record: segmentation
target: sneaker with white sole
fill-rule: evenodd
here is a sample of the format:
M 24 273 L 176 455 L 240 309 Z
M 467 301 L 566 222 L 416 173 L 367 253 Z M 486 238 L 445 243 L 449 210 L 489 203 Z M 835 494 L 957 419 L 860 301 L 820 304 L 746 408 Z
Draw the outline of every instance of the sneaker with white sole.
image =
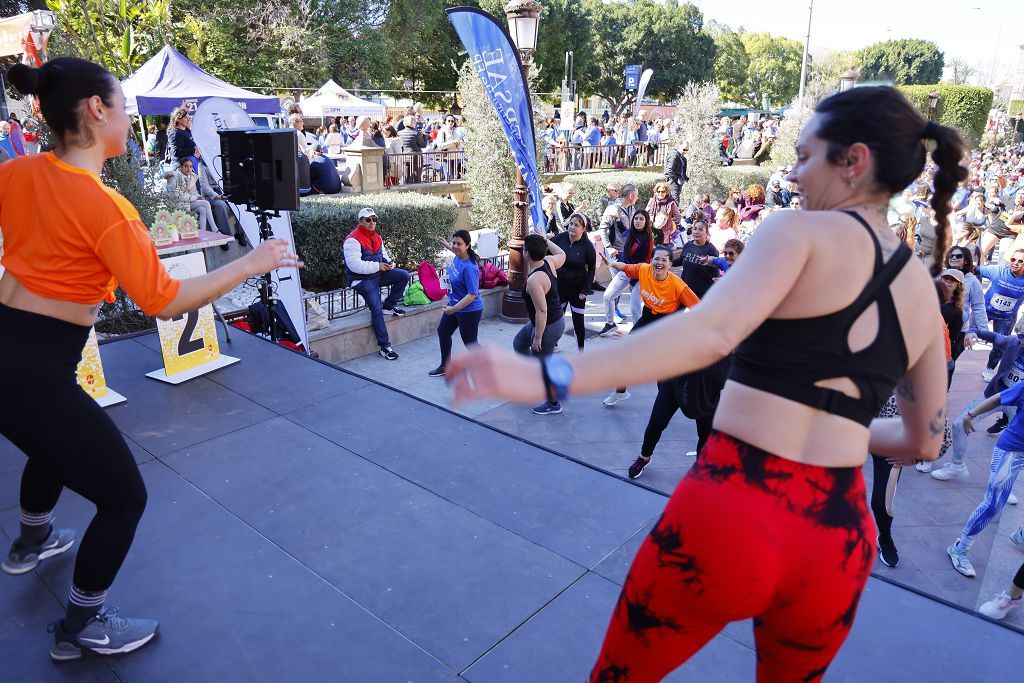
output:
M 545 402 L 533 408 L 532 413 L 540 415 L 548 415 L 559 414 L 563 411 L 560 402 Z
M 627 391 L 620 392 L 614 391 L 603 400 L 603 404 L 608 407 L 614 406 L 616 404 L 629 399 L 632 395 Z
M 81 658 L 87 651 L 102 655 L 122 654 L 136 650 L 149 642 L 158 632 L 159 624 L 155 620 L 126 618 L 118 616 L 116 608 L 108 608 L 100 612 L 88 622 L 83 630 L 75 634 L 64 632 L 62 620 L 51 624 L 48 630 L 54 634 L 55 642 L 50 654 L 54 661 L 69 661 Z
M 445 377 L 445 369 L 444 365 L 441 365 L 428 372 L 428 377 Z
M 627 472 L 629 479 L 636 479 L 640 477 L 646 467 L 651 461 L 651 457 L 645 458 L 639 456 L 629 468 Z
M 979 612 L 983 615 L 992 619 L 999 620 L 1004 618 L 1008 612 L 1021 605 L 1024 601 L 1021 597 L 1014 599 L 1006 592 L 1002 592 L 984 604 L 979 608 Z
M 896 568 L 899 563 L 899 555 L 896 547 L 891 538 L 887 539 L 883 539 L 879 536 L 877 541 L 879 558 L 882 563 L 891 568 Z
M 951 560 L 954 569 L 965 577 L 972 578 L 976 576 L 976 571 L 967 555 L 966 551 L 958 549 L 955 542 L 947 548 L 947 553 Z
M 951 462 L 936 470 L 932 471 L 930 475 L 934 479 L 942 481 L 947 481 L 954 478 L 965 478 L 969 475 L 966 463 L 957 464 Z
M 42 543 L 35 545 L 26 545 L 17 540 L 13 543 L 6 560 L 0 566 L 5 573 L 12 575 L 20 575 L 35 569 L 41 561 L 67 551 L 74 544 L 76 535 L 74 529 L 59 529 L 51 525 L 51 530 L 47 537 Z
M 1010 505 L 1016 505 L 1018 504 L 1018 500 L 1015 494 L 1011 492 L 1008 497 L 1007 502 Z
M 920 461 L 915 464 L 915 468 L 918 472 L 925 473 L 930 473 L 933 469 L 933 463 L 930 461 Z
M 394 317 L 402 317 L 406 314 L 404 310 L 396 306 L 392 308 L 382 308 L 382 312 L 386 315 L 390 315 Z
M 1024 549 L 1024 528 L 1019 528 L 1015 533 L 1011 534 L 1010 538 L 1013 543 L 1020 548 Z
M 995 372 L 995 368 L 987 368 L 982 372 L 982 377 L 983 381 L 987 383 L 991 381 L 994 376 Z
M 390 361 L 398 360 L 399 356 L 397 352 L 390 346 L 380 348 L 379 355 L 384 358 Z
M 606 337 L 610 336 L 619 330 L 617 325 L 613 323 L 606 323 L 603 327 L 598 334 L 602 337 Z

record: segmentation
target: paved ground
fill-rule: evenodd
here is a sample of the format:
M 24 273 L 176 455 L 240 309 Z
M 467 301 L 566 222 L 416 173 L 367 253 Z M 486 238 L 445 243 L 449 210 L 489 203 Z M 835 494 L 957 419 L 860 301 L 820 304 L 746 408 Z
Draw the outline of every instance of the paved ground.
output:
M 477 683 L 581 681 L 592 664 L 631 558 L 665 503 L 665 497 L 411 397 L 239 333 L 228 349 L 243 362 L 175 387 L 143 376 L 161 363 L 153 334 L 100 347 L 110 383 L 129 400 L 107 411 L 131 444 L 149 491 L 149 504 L 126 564 L 112 589 L 110 605 L 161 619 L 161 635 L 149 646 L 128 656 L 54 665 L 47 657 L 46 623 L 61 614 L 76 548 L 22 577 L 0 576 L 0 680 L 21 683 L 57 681 L 197 682 L 318 681 Z M 826 679 L 834 682 L 940 680 L 970 652 L 973 664 L 957 673 L 958 682 L 1014 680 L 1023 635 L 970 614 L 871 578 L 850 636 Z M 753 681 L 755 660 L 749 621 L 731 625 L 667 681 Z M 8 543 L 17 529 L 17 487 L 24 456 L 0 437 L 0 542 Z M 60 522 L 82 530 L 93 510 L 75 494 L 65 491 L 57 510 Z
M 971 554 L 979 576 L 972 581 L 953 571 L 945 549 L 956 537 L 984 492 L 994 438 L 982 432 L 970 439 L 968 448 L 969 478 L 943 483 L 911 469 L 904 472 L 897 495 L 894 537 L 901 555 L 901 565 L 893 570 L 877 561 L 875 574 L 973 610 L 1005 587 L 1024 558 L 1024 554 L 1009 541 L 1009 535 L 1024 523 L 1024 505 L 1008 508 L 981 534 Z M 459 413 L 622 477 L 638 453 L 656 390 L 653 385 L 629 388 L 633 398 L 610 409 L 602 405 L 604 395 L 575 398 L 567 403 L 561 416 L 536 416 L 526 407 L 492 401 L 459 408 Z M 400 361 L 388 362 L 375 355 L 351 360 L 341 367 L 443 406 L 448 406 L 449 392 L 442 379 L 427 377 L 426 373 L 439 363 L 437 340 L 432 336 L 398 347 Z M 639 482 L 669 494 L 695 461 L 686 455 L 696 447 L 695 424 L 678 413 L 664 434 L 652 461 Z M 980 375 L 988 351 L 976 350 L 961 357 L 949 397 L 950 414 L 956 415 L 984 387 Z M 493 318 L 485 320 L 480 329 L 480 341 L 509 347 L 518 327 Z M 588 302 L 588 326 L 596 332 L 605 321 L 598 294 Z M 569 319 L 561 347 L 563 353 L 577 353 Z M 1006 621 L 1024 630 L 1024 609 L 1008 617 Z M 586 343 L 593 345 L 616 344 L 616 338 L 593 337 Z M 1018 481 L 1014 491 L 1024 502 L 1024 482 Z M 870 488 L 872 469 L 869 461 L 864 470 Z M 620 308 L 628 315 L 627 294 Z M 986 428 L 995 419 L 991 417 L 982 424 Z M 456 349 L 462 348 L 456 334 Z

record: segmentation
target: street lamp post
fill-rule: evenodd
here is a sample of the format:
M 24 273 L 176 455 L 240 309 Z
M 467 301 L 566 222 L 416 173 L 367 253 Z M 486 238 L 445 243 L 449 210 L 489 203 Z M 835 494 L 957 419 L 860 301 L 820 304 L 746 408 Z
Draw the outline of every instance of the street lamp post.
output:
M 935 113 L 937 105 L 940 98 L 940 94 L 936 91 L 932 91 L 929 95 L 929 120 L 934 120 Z
M 509 260 L 509 285 L 502 299 L 500 318 L 506 322 L 523 323 L 529 319 L 523 298 L 527 275 L 524 271 L 523 247 L 528 230 L 529 208 L 528 188 L 517 165 L 513 202 L 513 218 L 511 235 L 507 245 Z M 539 25 L 539 18 L 543 8 L 537 0 L 511 0 L 505 7 L 510 34 L 521 56 L 524 83 L 529 84 L 529 69 L 531 57 L 536 48 Z
M 845 92 L 853 88 L 858 78 L 858 72 L 856 68 L 852 67 L 845 71 L 841 77 L 840 92 Z

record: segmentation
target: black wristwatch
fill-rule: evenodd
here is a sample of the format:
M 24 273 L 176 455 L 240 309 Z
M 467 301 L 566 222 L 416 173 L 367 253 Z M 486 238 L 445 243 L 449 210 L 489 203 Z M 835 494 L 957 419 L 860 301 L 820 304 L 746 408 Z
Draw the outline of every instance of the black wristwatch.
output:
M 568 398 L 569 387 L 573 379 L 574 371 L 571 365 L 563 357 L 552 355 L 540 359 L 547 400 L 552 403 L 558 402 Z

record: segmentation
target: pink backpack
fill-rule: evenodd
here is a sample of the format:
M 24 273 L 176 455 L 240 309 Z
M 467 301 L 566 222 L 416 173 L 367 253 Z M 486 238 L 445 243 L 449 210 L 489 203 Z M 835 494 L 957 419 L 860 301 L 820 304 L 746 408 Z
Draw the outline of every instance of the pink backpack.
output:
M 417 269 L 418 277 L 426 295 L 431 301 L 436 301 L 448 295 L 448 291 L 442 288 L 438 274 L 433 264 L 422 260 Z
M 492 263 L 488 261 L 483 263 L 480 268 L 480 286 L 483 288 L 492 288 L 504 285 L 508 285 L 508 279 L 505 273 Z

